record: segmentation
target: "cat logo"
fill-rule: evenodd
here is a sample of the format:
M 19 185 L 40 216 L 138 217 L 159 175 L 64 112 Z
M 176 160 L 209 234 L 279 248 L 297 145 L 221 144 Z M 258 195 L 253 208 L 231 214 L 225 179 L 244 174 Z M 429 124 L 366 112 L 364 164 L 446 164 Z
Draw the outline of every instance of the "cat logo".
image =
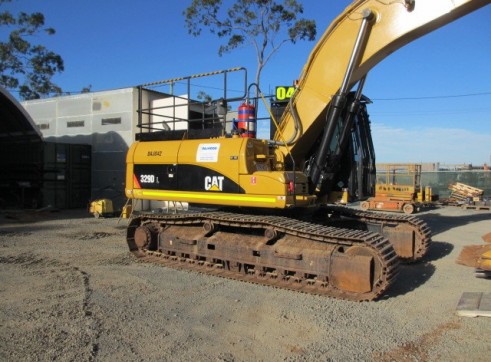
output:
M 223 184 L 224 176 L 206 176 L 205 179 L 205 190 L 210 191 L 222 191 L 223 187 Z

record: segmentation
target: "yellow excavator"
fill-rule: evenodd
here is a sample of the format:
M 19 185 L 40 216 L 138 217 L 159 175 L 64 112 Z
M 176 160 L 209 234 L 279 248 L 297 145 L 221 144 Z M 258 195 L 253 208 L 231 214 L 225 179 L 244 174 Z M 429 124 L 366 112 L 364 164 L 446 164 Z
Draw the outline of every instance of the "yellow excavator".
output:
M 127 228 L 127 244 L 134 254 L 150 262 L 245 281 L 355 301 L 366 301 L 378 298 L 395 282 L 400 261 L 416 262 L 425 255 L 432 236 L 424 222 L 411 215 L 386 215 L 330 204 L 331 195 L 345 188 L 354 178 L 360 189 L 370 185 L 375 169 L 366 104 L 368 100 L 362 93 L 367 73 L 388 55 L 425 34 L 488 4 L 491 0 L 356 0 L 332 22 L 310 54 L 272 140 L 256 139 L 248 126 L 253 120 L 255 111 L 247 96 L 238 111 L 237 133 L 222 126 L 220 133 L 198 132 L 198 127 L 176 130 L 176 119 L 157 132 L 140 123 L 141 133 L 127 153 L 126 198 L 138 200 L 156 200 L 205 206 L 174 213 L 141 212 L 133 216 Z M 361 144 L 361 161 L 353 162 L 354 146 Z M 215 122 L 208 122 L 201 130 L 215 130 Z M 227 112 L 227 99 L 220 99 L 223 111 Z

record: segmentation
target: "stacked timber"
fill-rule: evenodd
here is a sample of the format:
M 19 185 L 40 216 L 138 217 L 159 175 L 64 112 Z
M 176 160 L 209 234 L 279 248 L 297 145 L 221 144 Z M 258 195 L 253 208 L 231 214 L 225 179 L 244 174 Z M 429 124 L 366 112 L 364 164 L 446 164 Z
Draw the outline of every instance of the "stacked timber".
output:
M 450 200 L 454 202 L 465 202 L 470 200 L 473 201 L 481 201 L 484 191 L 480 189 L 461 183 L 457 182 L 456 183 L 450 184 L 448 188 L 452 191 L 450 196 Z

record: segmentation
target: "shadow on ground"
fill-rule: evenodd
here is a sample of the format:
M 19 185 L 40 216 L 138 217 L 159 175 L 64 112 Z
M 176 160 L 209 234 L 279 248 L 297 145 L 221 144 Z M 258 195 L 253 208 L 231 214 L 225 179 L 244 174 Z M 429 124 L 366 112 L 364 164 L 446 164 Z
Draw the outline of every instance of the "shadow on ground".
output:
M 447 242 L 433 240 L 430 245 L 427 253 L 424 258 L 418 262 L 413 264 L 401 264 L 400 269 L 396 284 L 392 286 L 383 299 L 399 296 L 413 291 L 427 282 L 432 277 L 436 270 L 434 262 L 448 256 L 454 249 L 454 245 Z M 437 211 L 436 212 L 417 215 L 417 217 L 425 221 L 432 230 L 432 235 L 436 235 L 457 227 L 463 226 L 482 221 L 491 221 L 491 213 L 487 212 L 479 213 L 474 213 L 466 215 L 445 216 Z
M 410 293 L 427 282 L 433 275 L 436 269 L 433 262 L 442 258 L 450 254 L 454 247 L 452 244 L 440 241 L 436 242 L 435 241 L 431 243 L 427 253 L 423 259 L 416 263 L 408 264 L 401 264 L 397 281 L 384 296 L 382 299 L 386 299 Z
M 461 226 L 470 224 L 475 222 L 484 221 L 491 221 L 491 213 L 487 212 L 483 212 L 479 214 L 460 215 L 452 216 L 443 216 L 439 213 L 431 213 L 416 215 L 419 218 L 425 221 L 430 227 L 433 235 L 444 232 L 450 229 Z

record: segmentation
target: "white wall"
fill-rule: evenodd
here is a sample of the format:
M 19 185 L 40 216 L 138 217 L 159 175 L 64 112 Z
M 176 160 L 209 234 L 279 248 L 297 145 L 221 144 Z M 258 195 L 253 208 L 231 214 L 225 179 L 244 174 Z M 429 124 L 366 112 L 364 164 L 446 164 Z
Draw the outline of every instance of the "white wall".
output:
M 150 103 L 150 108 L 153 109 L 150 121 L 154 130 L 188 130 L 188 121 L 184 121 L 188 119 L 188 99 L 187 95 L 182 95 L 177 97 L 170 97 L 152 100 Z
M 135 137 L 135 125 L 137 121 L 137 112 L 136 112 L 138 93 L 136 88 L 127 88 L 123 89 L 89 93 L 45 99 L 26 101 L 22 104 L 38 126 L 46 140 L 55 142 L 79 144 L 88 144 L 92 146 L 92 167 L 91 171 L 92 199 L 110 197 L 118 207 L 124 202 L 125 162 L 126 154 Z

